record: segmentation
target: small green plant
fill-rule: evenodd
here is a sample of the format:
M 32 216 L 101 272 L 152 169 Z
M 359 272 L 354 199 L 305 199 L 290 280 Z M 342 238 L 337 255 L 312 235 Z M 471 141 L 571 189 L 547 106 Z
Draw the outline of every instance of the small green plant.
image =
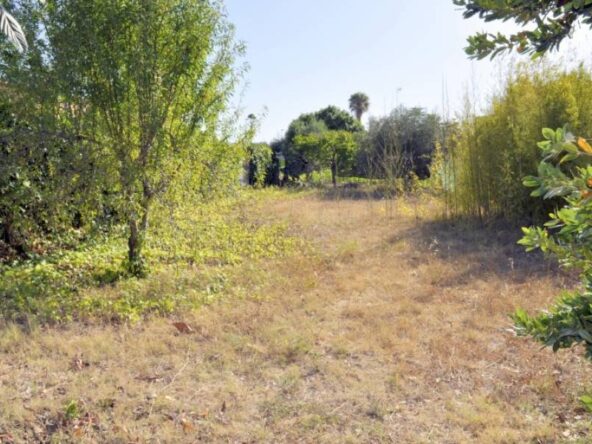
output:
M 584 395 L 579 398 L 579 399 L 584 408 L 589 412 L 592 413 L 592 396 L 588 395 Z
M 583 138 L 576 138 L 564 128 L 555 130 L 543 129 L 544 141 L 538 144 L 543 153 L 543 159 L 538 169 L 538 176 L 530 176 L 524 179 L 524 185 L 535 189 L 531 195 L 545 199 L 558 198 L 564 201 L 565 205 L 550 215 L 550 220 L 542 227 L 523 228 L 524 236 L 519 242 L 529 251 L 538 249 L 557 258 L 562 266 L 581 269 L 582 290 L 563 294 L 550 310 L 533 317 L 529 316 L 524 310 L 518 310 L 513 316 L 518 334 L 531 336 L 556 350 L 579 344 L 585 346 L 587 358 L 592 359 L 592 146 Z
M 65 406 L 64 411 L 64 415 L 65 419 L 71 421 L 77 419 L 80 415 L 80 410 L 77 402 L 73 400 L 72 400 Z

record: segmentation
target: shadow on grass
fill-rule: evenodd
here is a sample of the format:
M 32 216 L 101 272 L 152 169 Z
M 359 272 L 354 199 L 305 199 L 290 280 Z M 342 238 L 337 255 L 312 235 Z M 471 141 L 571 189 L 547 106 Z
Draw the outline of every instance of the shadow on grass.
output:
M 383 185 L 371 186 L 366 184 L 352 183 L 345 183 L 335 187 L 325 187 L 320 189 L 319 195 L 321 199 L 330 201 L 343 200 L 374 200 L 374 201 L 394 198 L 399 194 L 390 187 Z
M 451 277 L 439 280 L 439 276 L 434 276 L 434 280 L 442 287 L 465 285 L 476 279 L 486 279 L 492 276 L 509 282 L 521 284 L 529 282 L 528 280 L 550 275 L 559 278 L 563 286 L 574 286 L 578 280 L 577 272 L 562 270 L 554 259 L 545 257 L 540 251 L 528 253 L 517 243 L 521 236 L 520 226 L 497 221 L 486 225 L 477 221 L 467 220 L 456 221 L 445 220 L 419 221 L 411 227 L 392 237 L 388 242 L 395 244 L 404 240 L 410 242 L 413 252 L 407 259 L 411 266 L 419 266 L 426 261 L 426 254 L 454 265 L 458 265 L 458 272 Z

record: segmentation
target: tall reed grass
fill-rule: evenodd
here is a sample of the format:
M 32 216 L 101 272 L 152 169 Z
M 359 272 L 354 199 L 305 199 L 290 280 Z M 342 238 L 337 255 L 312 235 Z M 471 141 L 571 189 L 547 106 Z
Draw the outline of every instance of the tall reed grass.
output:
M 445 125 L 443 132 L 443 149 L 446 156 L 443 173 L 448 211 L 455 216 L 467 216 L 487 220 L 500 217 L 513 222 L 524 222 L 538 220 L 545 217 L 553 203 L 545 203 L 530 197 L 530 191 L 521 184 L 525 176 L 535 174 L 540 160 L 540 151 L 536 144 L 542 139 L 541 130 L 546 127 L 557 128 L 566 125 L 569 130 L 584 137 L 592 137 L 592 72 L 583 65 L 567 71 L 557 65 L 523 64 L 511 68 L 501 81 L 500 91 L 491 97 L 482 113 L 470 111 L 476 107 L 466 98 L 465 115 Z

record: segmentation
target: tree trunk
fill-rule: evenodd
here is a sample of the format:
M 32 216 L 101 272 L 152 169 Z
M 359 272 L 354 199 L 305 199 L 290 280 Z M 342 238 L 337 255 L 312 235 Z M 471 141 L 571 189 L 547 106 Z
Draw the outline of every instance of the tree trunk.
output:
M 146 272 L 145 264 L 142 255 L 146 233 L 148 226 L 148 213 L 152 195 L 150 191 L 150 188 L 145 185 L 144 196 L 144 200 L 142 204 L 142 216 L 140 220 L 137 214 L 132 215 L 129 220 L 128 256 L 128 262 L 129 270 L 132 275 L 140 277 L 145 276 Z
M 332 160 L 331 165 L 331 169 L 332 183 L 334 188 L 338 187 L 337 186 L 337 164 L 335 160 Z
M 129 222 L 128 254 L 128 262 L 129 270 L 132 274 L 136 275 L 140 273 L 141 263 L 142 242 L 140 232 L 136 218 L 132 217 Z

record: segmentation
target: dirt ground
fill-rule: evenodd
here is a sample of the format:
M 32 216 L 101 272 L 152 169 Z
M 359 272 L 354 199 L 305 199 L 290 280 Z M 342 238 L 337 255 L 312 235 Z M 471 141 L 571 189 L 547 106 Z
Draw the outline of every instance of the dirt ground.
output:
M 228 298 L 183 317 L 148 321 L 134 326 L 93 326 L 77 324 L 62 328 L 39 328 L 27 333 L 15 327 L 0 332 L 0 442 L 190 443 L 195 442 L 257 443 L 261 442 L 314 443 L 525 443 L 592 442 L 591 416 L 579 406 L 578 397 L 590 390 L 590 365 L 577 350 L 554 353 L 524 338 L 514 337 L 508 315 L 519 305 L 531 311 L 544 307 L 573 281 L 536 255 L 527 255 L 515 244 L 519 231 L 441 222 L 441 210 L 435 202 L 394 202 L 309 194 L 263 202 L 250 217 L 286 219 L 292 234 L 306 240 L 312 246 L 280 260 L 245 264 L 236 271 L 237 282 L 249 290 L 243 299 Z

